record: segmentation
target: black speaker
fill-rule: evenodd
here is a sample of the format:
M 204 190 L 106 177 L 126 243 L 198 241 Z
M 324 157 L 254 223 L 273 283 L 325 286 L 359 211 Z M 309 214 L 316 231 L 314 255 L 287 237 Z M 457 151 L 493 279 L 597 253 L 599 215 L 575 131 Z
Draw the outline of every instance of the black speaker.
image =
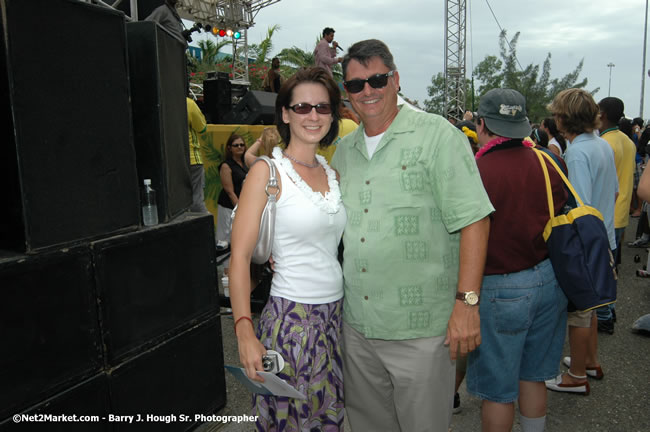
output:
M 225 374 L 223 357 L 221 324 L 219 316 L 214 316 L 141 354 L 120 364 L 110 372 L 111 410 L 115 415 L 142 415 L 149 414 L 160 416 L 160 420 L 156 422 L 143 422 L 138 424 L 137 431 L 186 431 L 196 428 L 196 414 L 211 414 L 224 407 L 226 402 Z M 130 424 L 116 422 L 114 431 L 134 430 Z M 170 424 L 164 424 L 164 419 L 169 419 Z M 180 418 L 184 414 L 189 418 Z
M 158 7 L 164 4 L 166 0 L 137 0 L 137 12 L 139 20 L 143 20 L 149 15 Z M 118 9 L 131 16 L 130 0 L 123 0 L 115 6 Z M 118 2 L 116 0 L 103 0 L 107 3 L 113 5 Z
M 211 215 L 188 213 L 167 224 L 144 229 L 140 231 L 95 242 L 92 245 L 104 343 L 108 365 L 113 365 L 179 332 L 208 315 L 218 313 L 218 294 L 217 289 L 213 219 Z
M 107 432 L 112 430 L 112 424 L 107 420 L 110 413 L 109 403 L 108 378 L 106 374 L 101 373 L 55 395 L 48 399 L 19 413 L 19 422 L 14 422 L 13 415 L 0 423 L 0 432 L 44 430 L 51 432 L 66 432 L 70 431 L 91 432 Z M 83 416 L 94 416 L 94 418 L 79 422 L 50 420 L 37 423 L 36 421 L 27 421 L 30 417 L 34 419 L 45 419 L 47 415 Z
M 259 91 L 248 91 L 232 110 L 229 114 L 224 117 L 223 122 L 225 124 L 270 125 L 274 124 L 276 93 Z
M 159 220 L 164 223 L 189 208 L 192 202 L 192 192 L 189 168 L 189 149 L 186 92 L 185 87 L 187 79 L 186 70 L 185 47 L 156 23 L 144 22 L 127 23 L 128 44 L 134 132 L 137 168 L 140 185 L 145 178 L 151 179 L 153 188 L 157 190 Z
M 20 411 L 98 372 L 103 364 L 91 254 L 88 246 L 79 246 L 74 248 L 45 252 L 33 256 L 19 255 L 0 259 L 0 344 L 2 350 L 0 364 L 0 419 Z
M 231 84 L 227 77 L 225 78 L 203 80 L 204 110 L 208 122 L 214 124 L 220 124 L 229 112 L 230 113 L 232 107 L 231 94 Z
M 131 118 L 125 24 L 123 15 L 118 11 L 73 0 L 0 0 L 2 45 L 0 52 L 0 93 L 5 94 L 2 120 L 3 144 L 0 148 L 0 176 L 4 206 L 0 216 L 0 249 L 30 251 L 94 237 L 105 233 L 134 229 L 139 224 L 139 201 Z M 44 34 L 49 48 L 36 55 L 26 55 L 43 42 Z M 38 22 L 38 32 L 24 30 L 32 27 Z

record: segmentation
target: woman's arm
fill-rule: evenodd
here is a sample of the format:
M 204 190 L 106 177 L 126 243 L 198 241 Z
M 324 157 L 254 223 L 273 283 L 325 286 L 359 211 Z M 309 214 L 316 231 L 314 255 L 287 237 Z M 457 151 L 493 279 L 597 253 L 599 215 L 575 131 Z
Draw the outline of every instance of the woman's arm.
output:
M 645 201 L 650 202 L 650 167 L 646 167 L 643 172 L 639 181 L 637 192 L 637 194 L 641 199 Z
M 227 194 L 231 201 L 234 206 L 238 204 L 239 199 L 236 195 L 234 191 L 234 185 L 232 177 L 232 171 L 229 165 L 225 163 L 223 163 L 220 169 L 220 177 L 223 189 Z
M 269 176 L 268 164 L 262 163 L 252 167 L 248 174 L 241 193 L 237 212 L 233 224 L 231 239 L 231 252 L 229 278 L 231 303 L 234 319 L 237 324 L 235 330 L 238 342 L 240 361 L 246 371 L 247 376 L 252 379 L 263 382 L 262 378 L 255 371 L 263 371 L 262 356 L 266 354 L 266 349 L 257 338 L 251 321 L 239 318 L 244 317 L 251 318 L 250 299 L 251 287 L 250 270 L 251 256 L 257 242 L 261 215 L 267 201 L 265 189 Z
M 257 155 L 262 144 L 261 136 L 247 150 L 244 155 L 244 161 L 247 167 L 251 167 L 254 163 L 257 158 Z

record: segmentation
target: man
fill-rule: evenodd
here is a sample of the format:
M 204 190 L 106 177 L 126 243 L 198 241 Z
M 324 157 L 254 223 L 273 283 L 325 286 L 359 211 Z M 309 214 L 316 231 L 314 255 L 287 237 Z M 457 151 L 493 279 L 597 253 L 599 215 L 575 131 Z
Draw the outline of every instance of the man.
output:
M 152 13 L 144 19 L 147 21 L 155 21 L 171 33 L 173 37 L 174 37 L 186 47 L 187 47 L 187 42 L 185 37 L 183 34 L 183 25 L 180 17 L 176 9 L 177 0 L 165 0 L 164 4 L 154 9 Z
M 315 60 L 315 66 L 321 67 L 327 70 L 331 76 L 332 74 L 332 66 L 342 61 L 342 57 L 336 57 L 336 50 L 338 46 L 338 42 L 333 41 L 335 32 L 333 28 L 326 27 L 322 33 L 323 37 L 317 45 L 313 52 Z M 331 42 L 333 47 L 328 46 Z
M 524 96 L 515 90 L 498 88 L 488 91 L 481 99 L 478 110 L 479 117 L 477 132 L 481 148 L 477 154 L 477 164 L 487 193 L 496 210 L 491 217 L 487 256 L 481 292 L 482 300 L 480 306 L 482 344 L 468 356 L 467 391 L 483 400 L 481 411 L 483 431 L 511 431 L 514 420 L 515 401 L 519 401 L 520 421 L 523 432 L 542 432 L 546 419 L 546 394 L 545 379 L 556 378 L 558 365 L 561 359 L 567 320 L 567 300 L 555 277 L 542 233 L 550 217 L 545 176 L 537 154 L 524 139 L 531 133 Z M 551 164 L 544 159 L 555 208 L 563 208 L 568 196 L 562 180 Z
M 331 164 L 340 172 L 342 198 L 348 214 L 344 240 L 344 285 L 345 293 L 343 339 L 346 412 L 352 429 L 359 431 L 412 431 L 421 430 L 448 431 L 454 398 L 455 358 L 475 349 L 481 342 L 478 303 L 489 229 L 488 216 L 493 210 L 482 184 L 466 136 L 441 117 L 396 105 L 400 78 L 388 47 L 380 40 L 367 40 L 353 44 L 343 60 L 344 84 L 353 107 L 362 121 L 362 125 L 339 143 Z
M 201 148 L 198 135 L 204 133 L 207 128 L 206 120 L 196 103 L 191 98 L 187 97 L 187 111 L 189 138 L 190 168 L 193 201 L 189 211 L 203 213 L 209 213 L 204 202 L 205 173 L 203 167 L 201 152 Z
M 574 88 L 561 91 L 548 107 L 556 121 L 559 130 L 570 144 L 565 152 L 565 160 L 569 174 L 569 179 L 577 193 L 586 205 L 592 206 L 601 212 L 607 231 L 611 250 L 615 250 L 616 246 L 614 227 L 615 200 L 618 189 L 618 183 L 613 151 L 606 141 L 593 133 L 599 125 L 598 117 L 600 109 L 590 94 L 584 90 Z M 594 311 L 577 311 L 568 313 L 570 356 L 563 360 L 570 367 L 568 372 L 546 382 L 547 388 L 556 391 L 587 395 L 591 392 L 587 376 L 599 379 L 604 376 L 597 357 L 597 320 Z
M 614 152 L 614 157 L 619 188 L 619 193 L 615 203 L 614 222 L 617 256 L 620 256 L 620 249 L 621 241 L 625 228 L 629 223 L 629 211 L 632 198 L 636 165 L 635 159 L 636 155 L 636 147 L 633 141 L 618 128 L 619 121 L 624 115 L 624 102 L 617 97 L 606 97 L 598 103 L 600 111 L 600 135 L 611 147 Z M 613 335 L 615 310 L 613 304 L 601 307 L 597 310 L 598 330 Z

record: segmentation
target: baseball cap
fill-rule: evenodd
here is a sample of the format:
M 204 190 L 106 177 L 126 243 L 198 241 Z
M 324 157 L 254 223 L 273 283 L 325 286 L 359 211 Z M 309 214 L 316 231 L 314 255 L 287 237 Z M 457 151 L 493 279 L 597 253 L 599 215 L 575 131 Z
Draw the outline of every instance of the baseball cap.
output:
M 509 138 L 524 138 L 530 135 L 532 130 L 527 116 L 525 99 L 523 95 L 517 91 L 512 89 L 503 89 L 497 88 L 489 91 L 481 97 L 478 109 L 478 113 L 479 117 L 483 118 L 489 130 L 497 135 Z

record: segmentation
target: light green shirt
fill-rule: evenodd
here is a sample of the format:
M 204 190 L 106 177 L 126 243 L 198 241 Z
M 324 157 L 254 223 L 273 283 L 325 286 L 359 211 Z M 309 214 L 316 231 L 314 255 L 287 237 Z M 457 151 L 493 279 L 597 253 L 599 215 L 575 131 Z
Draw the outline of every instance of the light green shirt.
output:
M 460 235 L 459 230 L 487 216 L 494 210 L 485 191 L 466 136 L 440 116 L 402 108 L 385 133 L 369 161 L 362 126 L 339 142 L 332 164 L 341 175 L 341 191 L 348 218 L 344 234 L 344 321 L 369 338 L 400 340 L 444 335 L 454 304 L 458 278 Z

